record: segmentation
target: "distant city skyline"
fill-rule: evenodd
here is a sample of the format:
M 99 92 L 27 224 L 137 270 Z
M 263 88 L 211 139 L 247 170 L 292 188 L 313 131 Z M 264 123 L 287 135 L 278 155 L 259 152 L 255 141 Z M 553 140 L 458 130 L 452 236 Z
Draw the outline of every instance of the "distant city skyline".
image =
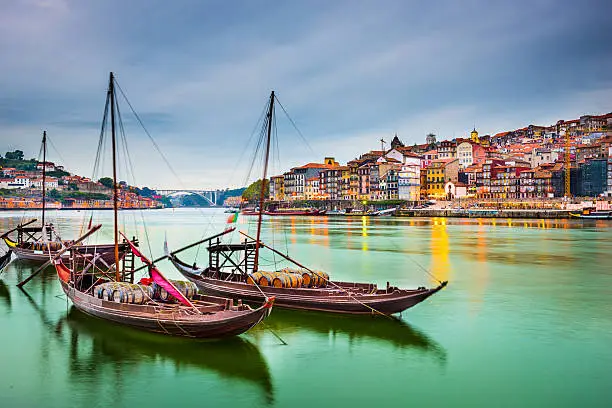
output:
M 381 137 L 389 143 L 395 134 L 406 144 L 422 143 L 431 131 L 441 140 L 468 136 L 474 125 L 481 134 L 493 134 L 534 124 L 540 125 L 612 111 L 612 54 L 608 51 L 612 35 L 608 21 L 612 6 L 608 2 L 526 1 L 499 4 L 483 1 L 468 2 L 344 1 L 327 2 L 201 1 L 102 1 L 98 2 L 17 0 L 4 5 L 0 20 L 0 87 L 0 153 L 21 148 L 27 158 L 37 155 L 43 129 L 60 152 L 51 151 L 48 158 L 85 177 L 92 173 L 109 72 L 113 70 L 138 113 L 181 179 L 177 181 L 141 130 L 137 132 L 127 106 L 122 107 L 135 174 L 130 184 L 162 188 L 219 188 L 244 186 L 252 152 L 245 147 L 272 88 L 309 143 L 305 145 L 278 109 L 279 157 L 273 157 L 271 175 L 330 155 L 343 163 L 368 150 L 380 149 Z

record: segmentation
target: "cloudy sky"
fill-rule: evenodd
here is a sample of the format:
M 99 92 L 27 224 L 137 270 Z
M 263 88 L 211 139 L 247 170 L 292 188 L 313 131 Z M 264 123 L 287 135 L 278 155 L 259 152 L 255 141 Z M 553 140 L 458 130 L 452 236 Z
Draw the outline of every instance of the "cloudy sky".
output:
M 153 187 L 208 188 L 240 186 L 245 182 L 253 147 L 248 142 L 270 92 L 273 88 L 308 143 L 304 142 L 281 112 L 277 116 L 279 155 L 274 157 L 272 172 L 277 173 L 299 164 L 332 156 L 343 162 L 380 146 L 379 138 L 390 140 L 395 132 L 406 143 L 423 142 L 427 132 L 434 132 L 440 139 L 466 136 L 474 124 L 483 135 L 532 124 L 547 124 L 589 113 L 612 112 L 612 4 L 608 1 L 408 1 L 310 1 L 102 0 L 2 0 L 0 19 L 0 152 L 20 148 L 29 157 L 37 157 L 41 132 L 45 128 L 58 151 L 51 148 L 50 157 L 80 175 L 92 175 L 109 71 L 114 71 L 123 89 L 178 176 L 178 180 L 131 118 L 127 106 L 122 107 L 136 183 Z

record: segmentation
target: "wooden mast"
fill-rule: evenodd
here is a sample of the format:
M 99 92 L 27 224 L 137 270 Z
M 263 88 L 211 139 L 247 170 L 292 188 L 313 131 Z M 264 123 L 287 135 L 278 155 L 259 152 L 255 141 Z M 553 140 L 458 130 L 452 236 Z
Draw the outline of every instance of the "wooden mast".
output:
M 114 77 L 113 72 L 110 72 L 108 95 L 110 100 L 111 110 L 111 129 L 112 151 L 113 177 L 113 198 L 114 232 L 114 247 L 115 269 L 115 275 L 116 281 L 120 281 L 119 255 L 118 242 L 118 191 L 117 184 L 116 161 L 116 148 L 115 125 L 115 106 L 114 83 Z
M 42 180 L 42 221 L 43 233 L 44 235 L 45 219 L 45 208 L 46 186 L 46 131 L 43 131 L 43 137 L 42 141 L 43 147 L 43 157 Z
M 265 185 L 267 174 L 269 154 L 271 135 L 275 96 L 274 91 L 271 91 L 269 109 L 267 115 L 267 135 L 264 166 L 263 177 L 261 183 L 257 229 L 254 260 L 253 272 L 258 272 L 258 262 L 260 242 L 261 227 L 265 190 Z

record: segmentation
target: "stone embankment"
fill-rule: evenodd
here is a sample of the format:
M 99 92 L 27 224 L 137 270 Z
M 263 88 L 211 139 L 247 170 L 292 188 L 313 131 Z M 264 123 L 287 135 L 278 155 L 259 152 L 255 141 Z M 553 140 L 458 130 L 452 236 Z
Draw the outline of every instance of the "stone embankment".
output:
M 570 218 L 570 210 L 540 209 L 480 209 L 476 210 L 454 209 L 426 208 L 424 209 L 406 209 L 398 210 L 397 215 L 407 217 L 451 217 L 474 218 L 522 218 L 545 219 L 561 219 Z

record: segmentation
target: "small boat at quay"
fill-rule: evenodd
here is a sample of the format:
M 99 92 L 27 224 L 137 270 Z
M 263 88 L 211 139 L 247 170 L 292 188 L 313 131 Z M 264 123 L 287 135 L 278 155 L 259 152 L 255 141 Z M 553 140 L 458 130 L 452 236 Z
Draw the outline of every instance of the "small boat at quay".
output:
M 263 213 L 264 215 L 273 216 L 311 216 L 326 215 L 326 209 L 306 208 L 274 208 L 272 209 L 264 210 Z M 259 216 L 259 210 L 251 208 L 244 208 L 241 212 L 242 215 L 255 216 Z
M 245 332 L 265 319 L 271 312 L 274 298 L 265 298 L 259 307 L 253 308 L 239 300 L 235 302 L 231 299 L 197 294 L 197 286 L 187 281 L 172 281 L 166 278 L 153 262 L 140 252 L 137 239 L 128 240 L 119 230 L 117 213 L 119 199 L 116 158 L 117 154 L 115 128 L 117 102 L 115 98 L 115 76 L 111 72 L 102 126 L 104 130 L 110 116 L 113 174 L 114 244 L 107 250 L 113 257 L 113 262 L 107 263 L 102 255 L 92 257 L 78 245 L 67 247 L 70 254 L 66 265 L 59 252 L 51 261 L 56 269 L 58 281 L 67 297 L 78 310 L 88 315 L 141 330 L 173 336 L 213 339 L 237 335 Z M 79 242 L 100 229 L 102 225 L 96 225 L 79 238 Z M 106 132 L 102 131 L 98 145 L 98 158 L 105 143 L 104 138 Z M 146 268 L 148 276 L 136 281 L 136 272 Z M 136 258 L 143 263 L 143 267 L 135 268 Z M 119 245 L 127 245 L 127 251 L 119 252 Z M 120 234 L 124 239 L 119 243 Z
M 592 208 L 585 208 L 582 212 L 578 213 L 570 213 L 570 216 L 576 218 L 584 219 L 603 220 L 612 220 L 612 211 L 597 211 Z
M 196 285 L 204 293 L 219 296 L 258 302 L 274 296 L 277 307 L 351 314 L 376 314 L 389 315 L 401 312 L 422 302 L 446 286 L 447 282 L 440 281 L 438 286 L 430 288 L 403 289 L 387 284 L 385 288 L 379 288 L 373 283 L 344 282 L 331 280 L 327 273 L 309 268 L 263 242 L 260 238 L 264 201 L 264 189 L 261 189 L 259 198 L 257 232 L 255 239 L 241 232 L 246 239 L 239 243 L 222 243 L 220 238 L 236 229 L 230 228 L 206 241 L 209 258 L 207 266 L 202 267 L 182 261 L 177 255 L 177 251 L 171 252 L 167 251 L 167 255 L 179 272 Z M 264 248 L 294 264 L 298 268 L 286 268 L 275 271 L 264 271 L 259 269 L 260 250 Z M 271 92 L 264 128 L 261 134 L 267 134 L 263 175 L 262 180 L 267 179 L 267 168 L 274 111 L 275 93 Z
M 326 210 L 322 209 L 310 208 L 276 208 L 272 209 L 266 210 L 264 212 L 265 215 L 274 216 L 308 216 L 325 215 Z

